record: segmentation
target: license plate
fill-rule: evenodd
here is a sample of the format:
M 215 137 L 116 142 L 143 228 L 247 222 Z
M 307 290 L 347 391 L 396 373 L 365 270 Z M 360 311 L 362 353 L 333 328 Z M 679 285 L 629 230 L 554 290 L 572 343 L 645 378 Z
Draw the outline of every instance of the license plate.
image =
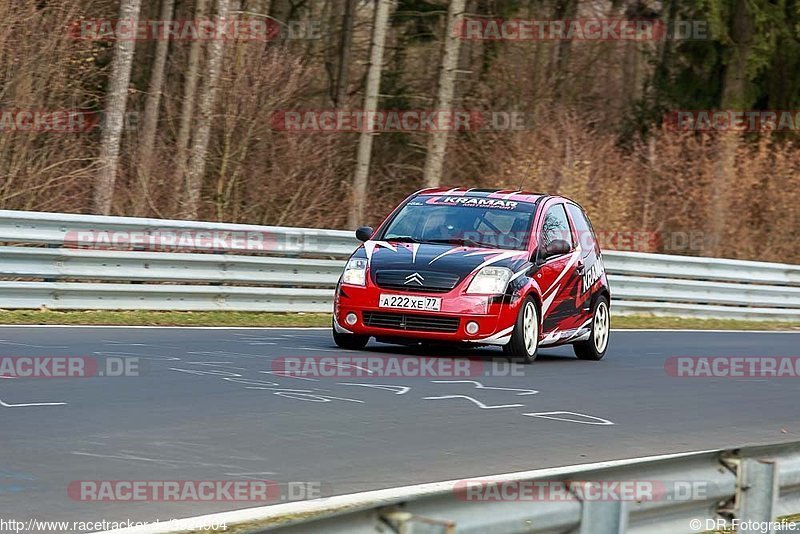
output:
M 441 306 L 441 298 L 418 296 L 392 295 L 388 294 L 381 294 L 379 298 L 379 307 L 384 308 L 394 308 L 425 311 L 439 311 Z

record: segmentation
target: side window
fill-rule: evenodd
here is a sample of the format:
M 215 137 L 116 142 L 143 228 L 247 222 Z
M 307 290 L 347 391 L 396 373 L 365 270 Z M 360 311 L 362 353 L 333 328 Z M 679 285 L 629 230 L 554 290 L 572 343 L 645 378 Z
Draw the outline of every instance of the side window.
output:
M 582 209 L 573 204 L 567 204 L 567 208 L 575 226 L 576 232 L 578 237 L 578 241 L 585 252 L 593 250 L 595 246 L 595 236 L 591 224 Z
M 541 239 L 541 244 L 546 245 L 557 239 L 563 240 L 570 244 L 570 248 L 574 248 L 574 243 L 570 229 L 566 212 L 563 204 L 558 204 L 549 208 L 546 212 L 542 228 Z

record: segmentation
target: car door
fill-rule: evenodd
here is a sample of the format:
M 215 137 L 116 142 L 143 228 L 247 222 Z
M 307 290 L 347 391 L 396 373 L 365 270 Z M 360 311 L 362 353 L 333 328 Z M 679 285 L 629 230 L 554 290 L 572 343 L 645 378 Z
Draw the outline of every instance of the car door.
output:
M 599 274 L 603 272 L 602 260 L 600 254 L 600 250 L 593 230 L 588 218 L 581 208 L 574 204 L 568 203 L 567 208 L 577 239 L 580 251 L 580 256 L 575 269 L 581 279 L 578 285 L 576 306 L 579 310 L 581 323 L 591 317 L 591 310 L 592 286 L 599 278 Z
M 559 328 L 560 322 L 577 315 L 576 302 L 578 294 L 578 284 L 580 279 L 576 271 L 579 255 L 564 201 L 555 201 L 545 206 L 542 217 L 538 222 L 536 235 L 538 240 L 536 258 L 540 257 L 546 245 L 556 239 L 562 239 L 570 245 L 570 252 L 545 259 L 533 277 L 540 288 L 542 300 L 542 329 L 546 339 L 548 334 L 556 330 L 564 330 Z

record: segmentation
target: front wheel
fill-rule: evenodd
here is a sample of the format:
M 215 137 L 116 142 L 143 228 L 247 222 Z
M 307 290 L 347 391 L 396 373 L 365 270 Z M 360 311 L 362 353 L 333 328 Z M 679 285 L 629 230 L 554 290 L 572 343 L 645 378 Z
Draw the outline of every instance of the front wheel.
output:
M 592 312 L 592 326 L 590 336 L 588 340 L 579 342 L 573 344 L 573 349 L 577 359 L 597 361 L 602 359 L 606 352 L 608 344 L 610 332 L 610 314 L 607 298 L 602 296 L 597 298 L 594 304 Z
M 537 356 L 539 336 L 539 323 L 538 312 L 535 300 L 529 296 L 524 299 L 521 306 L 510 341 L 503 348 L 506 355 L 512 360 L 528 364 L 533 362 Z
M 367 344 L 370 337 L 360 335 L 337 332 L 335 327 L 332 328 L 332 333 L 335 344 L 340 348 L 352 350 L 362 350 Z

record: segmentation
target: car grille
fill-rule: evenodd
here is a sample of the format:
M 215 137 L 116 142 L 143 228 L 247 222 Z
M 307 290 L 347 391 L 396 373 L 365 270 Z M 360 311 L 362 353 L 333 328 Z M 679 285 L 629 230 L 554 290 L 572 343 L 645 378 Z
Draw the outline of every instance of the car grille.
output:
M 382 288 L 400 290 L 414 292 L 422 292 L 443 293 L 452 290 L 460 282 L 460 277 L 454 274 L 431 271 L 391 270 L 381 270 L 376 272 L 375 277 L 375 283 Z M 419 278 L 409 278 L 414 276 L 419 275 Z
M 433 315 L 412 314 L 377 312 L 363 312 L 363 320 L 365 325 L 375 327 L 398 330 L 403 330 L 452 333 L 458 330 L 460 319 L 459 317 L 449 317 Z

